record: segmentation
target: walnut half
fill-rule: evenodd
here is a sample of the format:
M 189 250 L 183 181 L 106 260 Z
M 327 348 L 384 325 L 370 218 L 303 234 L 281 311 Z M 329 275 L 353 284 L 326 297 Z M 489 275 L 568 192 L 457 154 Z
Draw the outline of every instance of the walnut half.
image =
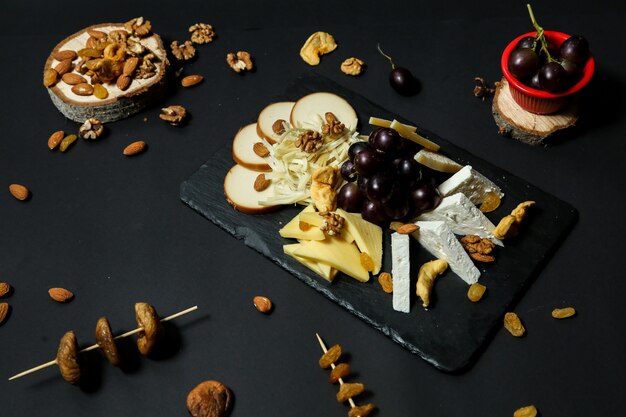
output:
M 244 70 L 251 71 L 254 67 L 250 53 L 243 51 L 238 51 L 236 54 L 232 53 L 227 54 L 226 59 L 227 64 L 236 72 L 239 73 Z
M 364 61 L 354 57 L 352 57 L 347 59 L 342 63 L 340 67 L 341 71 L 347 75 L 356 76 L 360 75 L 363 71 Z
M 173 55 L 175 56 L 177 60 L 186 61 L 192 59 L 195 55 L 196 50 L 191 41 L 187 40 L 182 45 L 177 42 L 179 41 L 173 41 L 170 45 L 171 50 Z
M 188 31 L 191 33 L 191 41 L 197 44 L 204 44 L 212 42 L 216 35 L 213 28 L 210 24 L 202 23 L 198 23 L 189 27 Z
M 159 116 L 161 119 L 169 123 L 173 126 L 179 126 L 184 120 L 187 114 L 186 110 L 183 106 L 177 105 L 172 105 L 161 109 L 163 110 Z

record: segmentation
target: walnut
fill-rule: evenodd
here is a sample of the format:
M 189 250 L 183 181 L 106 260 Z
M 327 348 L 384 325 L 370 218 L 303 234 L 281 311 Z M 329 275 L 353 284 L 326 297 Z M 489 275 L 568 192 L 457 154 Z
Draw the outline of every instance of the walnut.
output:
M 251 56 L 248 52 L 244 51 L 239 51 L 235 54 L 231 53 L 227 54 L 226 59 L 228 64 L 235 72 L 239 73 L 244 70 L 250 71 L 254 68 Z
M 150 34 L 151 28 L 151 21 L 147 20 L 142 17 L 138 17 L 131 20 L 125 23 L 125 28 L 133 35 L 141 38 L 145 37 Z
M 154 54 L 150 53 L 142 57 L 142 62 L 140 66 L 136 69 L 135 74 L 135 78 L 140 79 L 146 79 L 152 77 L 156 74 L 156 65 L 151 61 L 156 58 Z
M 85 139 L 95 139 L 99 137 L 104 132 L 104 127 L 100 120 L 96 118 L 89 118 L 80 126 L 79 131 L 79 136 Z
M 163 120 L 169 123 L 173 126 L 178 126 L 182 123 L 186 116 L 187 112 L 185 108 L 179 105 L 172 105 L 162 109 L 162 113 L 158 116 Z
M 127 52 L 131 55 L 136 56 L 138 56 L 143 55 L 146 50 L 146 49 L 141 43 L 137 41 L 132 39 L 128 39 L 125 43 Z
M 345 129 L 345 125 L 338 120 L 334 114 L 330 112 L 325 112 L 325 121 L 327 122 L 322 125 L 322 133 L 327 136 L 331 136 L 333 138 L 337 138 L 343 135 Z
M 120 29 L 116 30 L 112 30 L 112 31 L 108 33 L 107 38 L 109 41 L 117 43 L 126 43 L 129 37 L 130 37 L 130 33 L 125 30 Z
M 304 44 L 300 51 L 300 55 L 303 60 L 310 65 L 314 66 L 319 64 L 320 60 L 320 55 L 326 54 L 331 52 L 338 47 L 332 35 L 328 33 L 319 31 L 321 32 L 316 32 L 311 35 Z
M 308 130 L 298 136 L 294 143 L 295 146 L 308 153 L 313 153 L 317 151 L 322 147 L 323 143 L 323 139 L 321 135 L 317 132 L 310 130 Z
M 85 63 L 86 68 L 94 73 L 90 75 L 88 71 L 86 75 L 91 76 L 93 81 L 93 74 L 97 74 L 97 82 L 108 82 L 116 78 L 122 74 L 123 68 L 123 61 L 115 61 L 108 59 L 91 59 Z
M 188 60 L 192 59 L 195 55 L 196 50 L 191 41 L 187 40 L 181 45 L 179 45 L 178 41 L 173 41 L 170 46 L 173 55 L 179 60 Z
M 197 44 L 204 44 L 212 42 L 216 35 L 213 28 L 210 24 L 201 23 L 197 23 L 197 24 L 190 26 L 188 30 L 191 34 L 191 41 Z
M 347 59 L 342 63 L 340 67 L 341 71 L 347 75 L 356 76 L 360 75 L 363 71 L 364 61 L 354 57 L 352 57 Z
M 481 238 L 476 235 L 465 235 L 460 241 L 462 246 L 473 260 L 481 262 L 491 262 L 495 261 L 495 257 L 491 254 L 496 245 L 493 242 L 487 238 Z
M 339 215 L 335 213 L 327 212 L 321 212 L 319 213 L 324 219 L 320 227 L 320 228 L 324 233 L 330 236 L 335 236 L 340 234 L 345 224 L 345 219 Z

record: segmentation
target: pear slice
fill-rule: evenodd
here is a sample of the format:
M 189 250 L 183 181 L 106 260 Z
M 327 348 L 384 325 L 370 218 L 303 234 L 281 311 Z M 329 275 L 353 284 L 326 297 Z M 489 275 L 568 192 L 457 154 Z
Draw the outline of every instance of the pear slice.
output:
M 236 163 L 254 171 L 260 171 L 267 172 L 271 171 L 270 165 L 266 161 L 266 159 L 256 154 L 253 149 L 255 143 L 260 143 L 260 140 L 256 133 L 258 124 L 254 123 L 241 128 L 235 136 L 232 146 L 232 155 Z
M 324 116 L 327 111 L 333 113 L 338 120 L 345 125 L 348 130 L 355 130 L 358 122 L 358 117 L 353 107 L 344 99 L 336 94 L 325 92 L 319 92 L 310 94 L 301 98 L 294 105 L 290 117 L 291 124 L 296 127 L 300 126 L 308 129 L 319 130 L 324 122 Z
M 249 214 L 258 214 L 276 210 L 279 206 L 277 205 L 273 206 L 261 205 L 260 201 L 265 199 L 273 195 L 273 184 L 261 191 L 254 190 L 254 184 L 258 176 L 263 173 L 251 170 L 241 165 L 237 164 L 231 168 L 224 178 L 224 191 L 228 202 L 238 211 Z
M 265 139 L 272 144 L 278 142 L 281 135 L 275 133 L 272 127 L 275 122 L 281 119 L 289 122 L 292 109 L 295 103 L 293 102 L 276 102 L 278 103 L 273 103 L 265 107 L 259 114 L 256 126 L 256 132 L 258 136 Z

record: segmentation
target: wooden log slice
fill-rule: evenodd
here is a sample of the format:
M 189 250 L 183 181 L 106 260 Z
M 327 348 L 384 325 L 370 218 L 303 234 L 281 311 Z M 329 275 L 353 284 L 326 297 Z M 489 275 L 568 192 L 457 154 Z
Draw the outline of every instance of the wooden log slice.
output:
M 523 109 L 516 103 L 511 95 L 509 85 L 506 79 L 502 78 L 496 90 L 492 106 L 492 114 L 501 134 L 513 138 L 530 145 L 545 145 L 553 135 L 573 126 L 579 118 L 579 108 L 577 96 L 573 100 L 557 113 L 546 115 L 540 115 L 529 112 Z
M 87 96 L 75 94 L 72 90 L 73 85 L 63 82 L 60 75 L 56 84 L 47 88 L 53 103 L 63 115 L 72 120 L 81 123 L 91 117 L 95 117 L 104 123 L 119 120 L 135 114 L 160 98 L 165 91 L 166 73 L 169 63 L 161 38 L 157 34 L 153 33 L 146 37 L 128 36 L 133 41 L 138 42 L 146 49 L 142 54 L 136 54 L 139 58 L 139 66 L 146 54 L 154 54 L 154 59 L 149 60 L 155 65 L 154 74 L 147 78 L 138 78 L 136 71 L 131 77 L 130 85 L 123 90 L 118 87 L 116 78 L 106 82 L 100 81 L 108 92 L 108 96 L 103 99 L 98 98 L 92 94 Z M 103 23 L 86 28 L 68 37 L 55 46 L 44 66 L 44 73 L 51 68 L 56 68 L 61 63 L 53 57 L 60 51 L 72 50 L 76 52 L 86 47 L 87 41 L 91 38 L 89 32 L 94 30 L 108 34 L 116 30 L 126 30 L 123 23 Z M 81 73 L 76 69 L 82 58 L 78 57 L 72 61 L 71 73 L 82 76 L 91 84 L 96 84 L 96 80 L 88 75 Z M 130 58 L 133 54 L 127 53 L 125 59 Z

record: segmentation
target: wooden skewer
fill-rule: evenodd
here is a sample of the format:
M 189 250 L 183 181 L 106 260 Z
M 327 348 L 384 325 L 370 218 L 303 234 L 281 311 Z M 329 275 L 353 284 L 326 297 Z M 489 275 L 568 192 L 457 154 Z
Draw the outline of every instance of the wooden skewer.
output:
M 316 333 L 316 336 L 323 351 L 325 353 L 327 352 L 327 348 L 318 333 Z M 356 407 L 356 405 L 351 397 L 348 400 L 351 407 L 352 408 Z M 341 377 L 338 380 L 341 385 L 345 384 L 344 383 Z M 335 364 L 331 362 L 331 368 L 333 369 L 335 368 Z
M 13 376 L 8 379 L 10 381 L 38 371 L 56 364 L 56 359 L 50 361 L 45 363 L 22 372 Z M 194 306 L 179 312 L 171 315 L 160 320 L 162 322 L 166 322 L 191 312 L 198 309 L 198 306 Z M 143 330 L 143 327 L 139 327 L 135 329 L 119 335 L 113 338 L 116 340 L 127 337 L 140 332 Z M 94 344 L 79 351 L 79 353 L 86 352 L 99 348 L 99 344 Z

